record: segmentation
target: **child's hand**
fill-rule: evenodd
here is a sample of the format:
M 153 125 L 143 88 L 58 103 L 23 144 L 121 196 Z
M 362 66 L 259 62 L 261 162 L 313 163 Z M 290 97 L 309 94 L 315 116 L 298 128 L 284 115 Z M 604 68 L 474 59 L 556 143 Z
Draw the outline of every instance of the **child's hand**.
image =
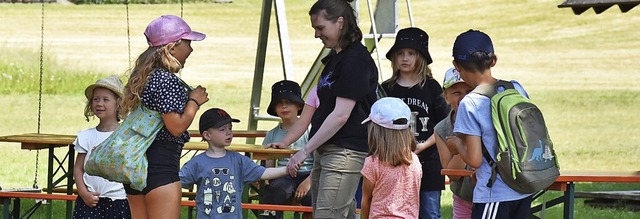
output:
M 189 93 L 189 98 L 196 100 L 199 105 L 200 106 L 207 102 L 209 100 L 208 95 L 207 91 L 206 93 L 206 88 L 203 87 L 199 85 Z
M 310 189 L 311 181 L 312 180 L 304 180 L 297 188 L 294 198 L 298 201 L 302 200 L 306 195 Z M 307 176 L 310 177 L 312 176 Z
M 459 137 L 455 136 L 447 136 L 446 139 L 447 147 L 450 151 L 452 155 L 460 154 L 459 153 L 458 148 L 462 146 L 462 141 Z
M 295 177 L 297 176 L 297 172 L 300 167 L 300 166 L 305 159 L 306 159 L 308 155 L 304 152 L 304 148 L 297 152 L 292 156 L 287 164 L 286 168 L 288 173 L 291 177 Z
M 95 192 L 86 192 L 88 193 L 80 194 L 80 195 L 82 199 L 85 204 L 86 205 L 92 208 L 96 207 L 98 203 L 99 199 L 99 193 Z
M 276 143 L 272 143 L 265 145 L 265 148 L 270 148 L 281 149 L 288 148 L 288 145 L 284 145 L 284 143 L 280 142 L 274 142 Z

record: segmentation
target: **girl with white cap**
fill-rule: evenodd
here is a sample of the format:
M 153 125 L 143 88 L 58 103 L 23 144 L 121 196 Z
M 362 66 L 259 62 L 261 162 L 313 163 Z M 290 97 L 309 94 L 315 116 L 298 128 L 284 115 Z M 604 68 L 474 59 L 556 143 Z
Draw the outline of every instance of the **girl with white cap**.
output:
M 415 206 L 419 201 L 419 192 L 422 175 L 422 167 L 418 158 L 413 152 L 416 148 L 416 142 L 410 128 L 411 110 L 400 98 L 386 97 L 375 102 L 372 107 L 370 116 L 361 123 L 371 122 L 368 126 L 368 133 L 369 155 L 365 160 L 361 172 L 363 176 L 361 218 L 418 218 L 419 210 Z

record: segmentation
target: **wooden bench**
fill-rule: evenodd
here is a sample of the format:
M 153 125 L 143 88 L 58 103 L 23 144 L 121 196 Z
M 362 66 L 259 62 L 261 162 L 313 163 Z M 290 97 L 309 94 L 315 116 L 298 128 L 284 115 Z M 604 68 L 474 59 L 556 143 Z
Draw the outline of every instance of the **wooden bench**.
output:
M 56 187 L 51 190 L 52 193 L 64 194 L 68 194 L 67 189 L 62 187 Z M 187 198 L 191 198 L 191 199 L 195 198 L 195 192 L 186 191 L 182 191 L 182 197 Z M 77 188 L 74 187 L 71 193 L 77 195 L 78 193 Z M 47 192 L 48 190 L 48 188 L 44 188 L 43 187 L 42 192 Z
M 640 171 L 629 172 L 613 171 L 561 171 L 560 175 L 552 185 L 534 195 L 534 199 L 539 197 L 549 190 L 560 191 L 562 195 L 553 199 L 544 201 L 541 204 L 531 207 L 531 218 L 538 218 L 532 214 L 541 211 L 549 207 L 552 207 L 559 204 L 563 204 L 563 218 L 568 219 L 573 219 L 574 215 L 575 186 L 576 183 L 584 182 L 589 183 L 599 182 L 610 183 L 640 183 Z M 470 176 L 472 172 L 471 171 L 456 169 L 442 169 L 441 173 L 442 175 L 463 176 Z
M 640 211 L 640 190 L 633 190 L 629 191 L 602 191 L 580 192 L 575 192 L 575 198 L 585 198 L 584 204 L 592 207 L 603 208 L 614 208 L 625 207 L 633 211 Z
M 3 218 L 8 219 L 12 216 L 15 218 L 19 218 L 20 208 L 20 200 L 23 199 L 48 200 L 69 201 L 75 201 L 78 195 L 62 194 L 33 193 L 27 192 L 14 192 L 0 191 L 0 199 L 3 203 Z M 268 210 L 279 211 L 294 212 L 294 218 L 299 218 L 301 213 L 311 213 L 313 209 L 309 206 L 277 205 L 267 204 L 246 203 L 242 203 L 242 209 L 251 210 Z M 181 206 L 188 207 L 196 207 L 195 201 L 191 200 L 181 200 Z M 10 207 L 12 198 L 14 203 L 12 210 Z

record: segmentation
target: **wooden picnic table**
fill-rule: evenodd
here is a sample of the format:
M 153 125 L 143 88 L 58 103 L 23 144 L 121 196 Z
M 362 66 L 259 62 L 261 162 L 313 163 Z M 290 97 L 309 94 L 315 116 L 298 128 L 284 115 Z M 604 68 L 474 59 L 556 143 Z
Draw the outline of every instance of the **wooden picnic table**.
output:
M 631 172 L 617 171 L 561 171 L 560 175 L 553 184 L 546 189 L 534 195 L 534 200 L 549 190 L 562 191 L 564 194 L 551 200 L 544 200 L 541 205 L 533 206 L 531 209 L 532 217 L 536 217 L 532 214 L 538 212 L 548 207 L 552 207 L 559 204 L 563 204 L 563 218 L 568 219 L 574 219 L 575 183 L 586 182 L 629 183 L 640 183 L 640 171 Z M 471 176 L 472 171 L 460 169 L 442 169 L 440 174 L 451 176 Z
M 66 187 L 68 194 L 72 194 L 74 181 L 73 178 L 73 170 L 75 159 L 75 151 L 72 144 L 76 137 L 75 135 L 59 134 L 28 133 L 15 135 L 0 136 L 0 142 L 9 142 L 20 143 L 23 150 L 40 150 L 47 149 L 49 153 L 47 168 L 47 193 L 51 194 L 53 189 L 57 187 Z M 286 149 L 276 149 L 264 148 L 260 145 L 246 144 L 232 144 L 226 148 L 232 151 L 244 153 L 256 160 L 264 160 L 285 158 L 296 152 L 296 150 Z M 184 152 L 182 157 L 189 153 L 195 154 L 206 150 L 208 146 L 206 142 L 199 142 L 195 139 L 186 143 L 183 149 Z M 264 137 L 263 131 L 234 131 L 234 137 Z M 61 159 L 54 153 L 57 148 L 67 149 L 63 158 Z M 70 217 L 72 210 L 71 200 L 67 202 L 67 217 Z M 66 181 L 66 185 L 60 184 Z M 195 131 L 189 131 L 191 134 Z M 50 211 L 47 215 L 51 215 Z

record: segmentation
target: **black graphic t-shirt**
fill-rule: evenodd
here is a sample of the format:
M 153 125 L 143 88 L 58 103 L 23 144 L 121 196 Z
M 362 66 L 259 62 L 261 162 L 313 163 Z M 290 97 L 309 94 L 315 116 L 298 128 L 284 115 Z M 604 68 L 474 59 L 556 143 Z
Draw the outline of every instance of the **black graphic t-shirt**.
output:
M 322 60 L 325 65 L 317 86 L 317 92 L 320 103 L 312 118 L 312 128 L 309 136 L 313 136 L 328 116 L 334 110 L 336 103 L 336 97 L 346 98 L 357 101 L 347 121 L 341 129 L 324 144 L 335 144 L 350 149 L 364 152 L 368 151 L 366 124 L 360 124 L 364 119 L 368 117 L 372 104 L 376 101 L 376 92 L 378 72 L 375 64 L 368 51 L 360 42 L 351 45 L 337 54 L 333 53 L 329 55 Z
M 413 115 L 411 129 L 415 136 L 418 143 L 423 143 L 433 134 L 435 125 L 447 116 L 448 107 L 443 97 L 443 91 L 441 86 L 435 79 L 427 79 L 423 88 L 418 85 L 411 87 L 405 87 L 398 85 L 391 86 L 390 82 L 386 81 L 382 83 L 382 86 L 388 96 L 402 99 L 409 107 Z M 418 155 L 422 164 L 423 172 L 421 187 L 422 191 L 444 190 L 444 177 L 440 172 L 442 168 L 437 149 L 435 144 L 423 151 Z

